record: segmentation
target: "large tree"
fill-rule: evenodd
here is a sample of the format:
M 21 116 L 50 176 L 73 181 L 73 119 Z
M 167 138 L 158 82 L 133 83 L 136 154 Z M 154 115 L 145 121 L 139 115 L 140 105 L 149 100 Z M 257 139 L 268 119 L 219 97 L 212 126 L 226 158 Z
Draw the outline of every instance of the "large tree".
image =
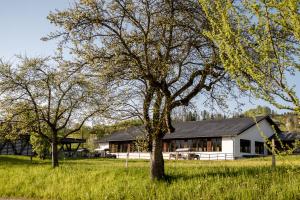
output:
M 83 0 L 73 4 L 70 8 L 62 11 L 55 11 L 48 16 L 49 21 L 59 27 L 59 31 L 49 35 L 48 39 L 61 38 L 61 47 L 68 47 L 73 55 L 75 55 L 80 63 L 91 66 L 98 73 L 99 77 L 120 84 L 118 91 L 132 93 L 132 99 L 128 99 L 126 111 L 132 113 L 141 114 L 140 116 L 143 121 L 150 143 L 149 147 L 151 151 L 150 173 L 152 179 L 160 179 L 165 176 L 162 149 L 162 139 L 165 134 L 174 132 L 171 120 L 171 113 L 174 108 L 187 105 L 197 94 L 214 89 L 216 84 L 224 78 L 225 74 L 219 59 L 218 50 L 212 41 L 206 36 L 201 31 L 209 27 L 209 23 L 206 19 L 198 1 L 189 0 L 185 1 L 163 0 L 139 0 L 127 1 L 119 0 L 113 1 Z
M 241 0 L 237 1 L 221 0 L 208 1 L 206 0 L 199 0 L 200 3 L 212 28 L 205 30 L 205 35 L 211 39 L 220 51 L 220 57 L 225 68 L 238 83 L 243 90 L 249 90 L 258 97 L 267 101 L 281 109 L 286 109 L 300 113 L 300 101 L 293 84 L 289 79 L 294 76 L 299 77 L 300 71 L 300 28 L 300 3 L 296 0 L 286 0 L 282 1 L 272 0 Z
M 81 75 L 80 71 L 66 71 L 66 64 L 70 70 L 70 63 L 60 62 L 43 58 L 29 58 L 25 57 L 20 59 L 17 65 L 15 65 L 1 61 L 0 66 L 0 88 L 1 94 L 0 99 L 1 113 L 5 118 L 5 122 L 3 126 L 6 124 L 10 133 L 19 134 L 23 132 L 37 134 L 47 140 L 52 145 L 52 167 L 58 167 L 58 145 L 62 139 L 78 131 L 84 124 L 87 120 L 96 115 L 100 115 L 108 111 L 110 106 L 112 105 L 109 101 L 110 97 L 107 91 L 98 85 L 99 82 Z

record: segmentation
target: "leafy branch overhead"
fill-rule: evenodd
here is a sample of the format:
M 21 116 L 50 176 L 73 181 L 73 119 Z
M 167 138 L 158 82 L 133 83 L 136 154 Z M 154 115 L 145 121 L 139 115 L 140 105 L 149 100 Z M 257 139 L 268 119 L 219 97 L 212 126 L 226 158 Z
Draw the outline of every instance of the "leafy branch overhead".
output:
M 299 64 L 300 53 L 299 44 L 300 40 L 299 29 L 300 22 L 299 1 L 290 0 L 279 2 L 274 0 L 266 1 L 260 0 L 224 1 L 220 0 L 214 1 L 199 0 L 211 25 L 211 28 L 205 31 L 205 35 L 213 40 L 215 45 L 219 47 L 220 57 L 225 68 L 239 84 L 243 90 L 249 90 L 258 97 L 266 100 L 280 109 L 287 109 L 300 113 L 300 108 L 299 97 L 296 93 L 295 88 L 287 77 L 299 76 L 300 69 Z

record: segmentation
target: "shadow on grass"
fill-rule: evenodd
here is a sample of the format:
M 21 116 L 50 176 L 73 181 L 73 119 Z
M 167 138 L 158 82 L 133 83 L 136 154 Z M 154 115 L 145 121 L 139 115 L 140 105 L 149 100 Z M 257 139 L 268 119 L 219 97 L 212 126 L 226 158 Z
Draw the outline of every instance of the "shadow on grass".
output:
M 174 172 L 166 176 L 164 181 L 168 182 L 169 183 L 175 182 L 180 180 L 180 181 L 184 180 L 185 181 L 195 179 L 209 178 L 214 177 L 229 178 L 233 178 L 242 176 L 251 177 L 257 176 L 274 173 L 285 173 L 288 171 L 295 171 L 299 172 L 300 168 L 299 166 L 295 166 L 292 170 L 290 167 L 284 166 L 277 166 L 274 170 L 270 167 L 266 166 L 261 166 L 259 167 L 250 167 L 230 168 L 232 167 L 225 168 L 211 167 L 208 171 L 199 173 L 195 173 L 191 174 L 186 171 L 179 173 Z
M 0 158 L 0 165 L 51 165 L 51 161 L 49 160 L 37 160 L 37 158 L 35 158 L 31 161 L 30 157 L 20 156 L 11 156 L 1 155 Z
M 123 160 L 116 159 L 102 158 L 84 158 L 86 159 L 80 158 L 59 158 L 59 165 L 62 166 L 70 166 L 74 165 L 79 166 L 96 166 L 104 163 L 105 165 L 114 164 L 117 166 L 123 163 L 124 162 L 125 164 L 125 159 Z M 45 159 L 46 160 L 41 160 L 35 157 L 34 157 L 32 161 L 31 160 L 29 156 L 15 155 L 0 155 L 0 165 L 29 165 L 47 165 L 51 166 L 51 158 Z M 129 162 L 130 164 L 137 163 L 141 163 L 141 161 L 134 160 L 130 160 Z
M 44 160 L 42 160 L 34 156 L 32 162 L 31 159 L 29 156 L 17 155 L 0 155 L 0 164 L 7 164 L 18 165 L 37 164 L 50 164 L 51 166 L 51 157 L 49 157 Z M 115 163 L 115 159 L 95 158 L 63 158 L 59 157 L 59 164 L 68 165 L 75 165 L 73 164 L 82 165 L 94 165 L 99 163 L 97 162 L 109 162 L 114 161 Z

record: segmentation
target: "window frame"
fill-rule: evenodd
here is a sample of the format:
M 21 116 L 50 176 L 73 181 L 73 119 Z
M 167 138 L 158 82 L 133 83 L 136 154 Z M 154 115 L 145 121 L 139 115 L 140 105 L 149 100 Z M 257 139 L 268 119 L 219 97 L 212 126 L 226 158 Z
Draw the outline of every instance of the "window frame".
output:
M 255 153 L 258 154 L 264 154 L 265 150 L 264 143 L 265 142 L 255 141 Z M 258 144 L 260 145 L 262 146 L 258 146 Z M 259 148 L 262 147 L 261 149 Z
M 244 139 L 240 139 L 240 153 L 251 153 L 251 140 Z M 246 143 L 250 144 L 246 146 L 243 146 L 241 145 Z

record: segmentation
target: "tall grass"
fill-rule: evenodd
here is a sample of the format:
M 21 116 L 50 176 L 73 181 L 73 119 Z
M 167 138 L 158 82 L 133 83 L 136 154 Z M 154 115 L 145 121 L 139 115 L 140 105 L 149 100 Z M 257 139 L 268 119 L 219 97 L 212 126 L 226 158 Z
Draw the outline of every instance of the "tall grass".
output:
M 10 197 L 30 199 L 95 199 L 99 200 L 106 199 L 181 199 L 296 199 L 300 199 L 300 156 L 294 156 L 284 157 L 283 160 L 278 162 L 278 167 L 273 171 L 270 166 L 270 158 L 253 159 L 230 161 L 166 161 L 166 170 L 167 176 L 165 181 L 150 182 L 149 177 L 149 165 L 148 161 L 135 160 L 129 160 L 129 166 L 126 170 L 124 160 L 106 160 L 102 159 L 82 160 L 68 160 L 62 161 L 60 167 L 52 169 L 50 165 L 50 161 L 44 161 L 34 160 L 32 164 L 27 157 L 0 156 L 0 197 Z

